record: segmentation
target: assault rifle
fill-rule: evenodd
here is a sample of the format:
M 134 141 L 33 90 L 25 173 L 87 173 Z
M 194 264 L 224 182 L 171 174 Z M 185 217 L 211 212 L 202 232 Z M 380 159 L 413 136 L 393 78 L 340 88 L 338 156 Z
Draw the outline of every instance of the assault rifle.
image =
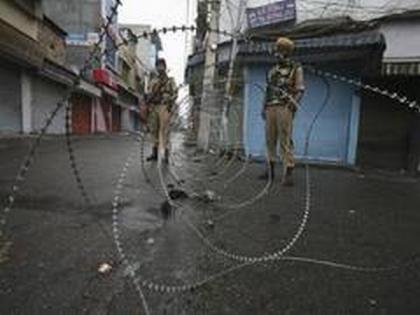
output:
M 162 94 L 162 88 L 166 85 L 169 80 L 169 78 L 165 78 L 167 79 L 163 81 L 159 81 L 159 84 L 158 82 L 157 87 L 154 86 L 151 92 L 146 94 L 145 95 L 145 101 L 149 106 L 152 104 L 156 104 L 161 102 Z

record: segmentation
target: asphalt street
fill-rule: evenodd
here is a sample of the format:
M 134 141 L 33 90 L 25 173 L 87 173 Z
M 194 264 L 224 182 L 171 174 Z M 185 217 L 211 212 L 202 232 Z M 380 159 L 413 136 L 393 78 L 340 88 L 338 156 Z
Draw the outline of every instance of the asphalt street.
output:
M 86 205 L 78 189 L 70 164 L 64 137 L 49 136 L 41 143 L 27 177 L 16 196 L 15 205 L 6 218 L 7 222 L 0 241 L 0 314 L 147 314 L 138 287 L 144 295 L 150 314 L 196 315 L 279 315 L 334 314 L 338 315 L 369 314 L 420 314 L 420 250 L 418 245 L 420 221 L 420 184 L 418 179 L 382 172 L 358 172 L 344 169 L 300 166 L 295 173 L 296 185 L 291 188 L 283 188 L 278 177 L 268 191 L 265 183 L 256 179 L 262 170 L 262 164 L 198 154 L 179 139 L 174 147 L 170 165 L 159 170 L 156 163 L 141 162 L 142 151 L 149 152 L 148 146 L 128 135 L 106 135 L 74 138 L 74 151 L 81 178 L 92 204 Z M 0 138 L 0 196 L 2 201 L 1 214 L 21 163 L 33 138 Z M 175 203 L 172 207 L 166 203 L 165 193 L 171 193 Z

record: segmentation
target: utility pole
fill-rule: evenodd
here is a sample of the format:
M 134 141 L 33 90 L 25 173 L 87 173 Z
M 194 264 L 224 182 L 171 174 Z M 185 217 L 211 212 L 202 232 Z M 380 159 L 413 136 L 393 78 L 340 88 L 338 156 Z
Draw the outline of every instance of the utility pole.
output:
M 229 123 L 229 116 L 232 99 L 232 81 L 233 77 L 236 58 L 238 51 L 238 41 L 242 27 L 242 16 L 247 4 L 247 0 L 240 0 L 239 6 L 237 10 L 237 16 L 234 29 L 234 34 L 230 56 L 228 72 L 227 79 L 225 86 L 225 95 L 223 104 L 222 119 L 222 131 L 221 137 L 222 142 L 226 149 L 228 149 L 230 140 L 229 137 L 228 125 Z
M 233 74 L 234 72 L 234 67 L 238 50 L 238 41 L 242 27 L 242 16 L 246 7 L 246 4 L 247 0 L 240 0 L 239 6 L 238 8 L 236 21 L 234 29 L 234 34 L 231 51 L 230 54 L 230 60 L 229 64 L 228 73 L 225 89 L 226 94 L 229 95 L 231 90 Z
M 198 147 L 207 152 L 209 148 L 211 121 L 211 116 L 212 104 L 214 100 L 214 80 L 216 69 L 216 59 L 218 39 L 218 33 L 210 31 L 211 30 L 218 30 L 219 28 L 220 0 L 211 0 L 213 1 L 204 0 L 210 5 L 210 30 L 207 29 L 205 52 L 205 63 L 202 94 L 201 105 L 199 116 Z

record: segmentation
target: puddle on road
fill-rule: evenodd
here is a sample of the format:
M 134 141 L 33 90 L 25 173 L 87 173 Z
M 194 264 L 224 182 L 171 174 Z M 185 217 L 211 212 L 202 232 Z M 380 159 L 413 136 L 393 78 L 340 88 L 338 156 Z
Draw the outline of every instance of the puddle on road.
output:
M 120 213 L 120 223 L 123 227 L 139 232 L 154 230 L 160 228 L 168 220 L 169 220 L 175 216 L 176 207 L 171 206 L 170 202 L 166 200 L 161 202 L 158 208 L 151 207 L 146 209 L 143 207 L 127 206 L 122 209 Z M 185 191 L 176 189 L 171 189 L 169 194 L 173 200 L 187 200 L 189 197 Z
M 155 211 L 145 211 L 139 207 L 127 207 L 122 209 L 120 215 L 120 223 L 123 227 L 137 232 L 141 232 L 153 230 L 157 229 L 161 227 L 163 223 L 161 218 L 158 214 L 158 212 L 153 209 Z

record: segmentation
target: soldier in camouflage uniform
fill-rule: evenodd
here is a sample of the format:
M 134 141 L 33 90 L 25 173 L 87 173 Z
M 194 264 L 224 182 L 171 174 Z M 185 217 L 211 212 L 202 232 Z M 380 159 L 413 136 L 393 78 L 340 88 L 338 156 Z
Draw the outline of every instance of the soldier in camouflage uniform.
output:
M 277 40 L 276 45 L 278 56 L 278 60 L 276 64 L 269 72 L 267 80 L 267 84 L 266 95 L 262 111 L 262 116 L 266 123 L 267 166 L 267 169 L 264 175 L 259 178 L 264 179 L 274 179 L 274 169 L 277 144 L 280 140 L 280 148 L 283 165 L 283 177 L 282 184 L 286 186 L 293 185 L 292 171 L 295 165 L 292 136 L 294 115 L 297 110 L 297 105 L 303 94 L 304 90 L 303 71 L 301 66 L 288 58 L 294 49 L 294 44 L 289 38 L 281 37 Z
M 178 94 L 177 88 L 174 79 L 168 76 L 166 72 L 166 63 L 164 59 L 158 59 L 156 66 L 158 74 L 156 78 L 152 79 L 147 99 L 148 105 L 150 109 L 149 124 L 154 144 L 151 155 L 146 159 L 149 161 L 156 161 L 158 158 L 158 153 L 164 157 L 164 161 L 167 162 L 169 154 L 169 128 L 171 113 L 177 98 Z

